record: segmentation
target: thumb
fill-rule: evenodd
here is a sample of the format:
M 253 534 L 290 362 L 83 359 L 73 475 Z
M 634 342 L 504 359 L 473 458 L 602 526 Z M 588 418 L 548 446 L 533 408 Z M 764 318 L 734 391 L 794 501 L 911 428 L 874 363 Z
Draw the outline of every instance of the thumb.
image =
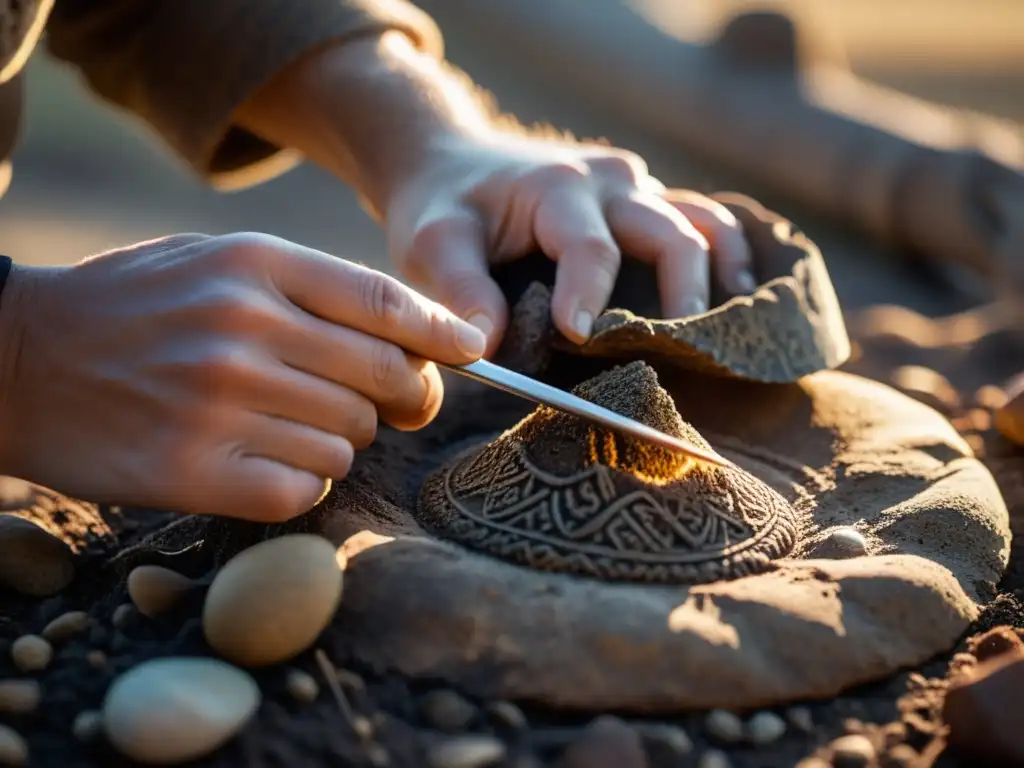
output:
M 500 343 L 506 327 L 508 314 L 507 303 L 501 290 L 490 274 L 483 223 L 472 211 L 462 210 L 421 226 L 413 237 L 409 251 L 405 259 L 407 278 L 421 286 L 450 311 L 481 330 L 488 339 L 486 355 L 493 354 Z

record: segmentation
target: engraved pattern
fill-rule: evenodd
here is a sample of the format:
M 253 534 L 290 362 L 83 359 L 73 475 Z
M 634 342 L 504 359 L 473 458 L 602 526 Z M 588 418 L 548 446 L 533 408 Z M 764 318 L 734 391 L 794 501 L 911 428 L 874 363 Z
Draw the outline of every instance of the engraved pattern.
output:
M 797 541 L 794 512 L 782 497 L 755 478 L 738 470 L 713 470 L 731 475 L 726 483 L 708 483 L 698 472 L 682 481 L 686 487 L 662 488 L 646 485 L 617 470 L 596 463 L 572 476 L 557 476 L 534 465 L 520 445 L 510 450 L 479 450 L 440 469 L 425 484 L 420 497 L 420 518 L 444 537 L 465 547 L 538 570 L 561 572 L 603 579 L 682 584 L 695 584 L 747 575 L 768 569 L 772 560 L 790 552 Z

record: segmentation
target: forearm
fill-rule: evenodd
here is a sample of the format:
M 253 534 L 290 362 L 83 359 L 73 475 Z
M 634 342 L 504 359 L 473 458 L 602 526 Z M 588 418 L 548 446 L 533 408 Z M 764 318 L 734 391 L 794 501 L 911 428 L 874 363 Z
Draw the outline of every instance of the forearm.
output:
M 393 187 L 403 178 L 417 171 L 430 153 L 461 137 L 486 133 L 494 126 L 490 107 L 467 79 L 430 55 L 418 52 L 404 35 L 397 32 L 341 43 L 314 51 L 283 72 L 243 104 L 235 119 L 249 130 L 278 145 L 292 147 L 355 187 L 376 215 L 383 216 Z

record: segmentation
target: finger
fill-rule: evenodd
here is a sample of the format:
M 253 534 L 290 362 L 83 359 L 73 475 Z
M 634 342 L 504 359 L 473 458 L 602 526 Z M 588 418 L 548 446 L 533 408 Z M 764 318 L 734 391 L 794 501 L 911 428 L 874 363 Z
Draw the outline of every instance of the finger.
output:
M 483 224 L 472 211 L 460 211 L 421 227 L 413 238 L 409 253 L 405 259 L 406 275 L 413 284 L 424 289 L 448 309 L 483 332 L 487 339 L 486 354 L 492 354 L 499 344 L 507 324 L 508 309 L 504 294 L 490 275 Z
M 259 456 L 239 454 L 231 458 L 225 467 L 223 463 L 216 466 L 216 476 L 211 476 L 210 483 L 197 489 L 201 495 L 189 511 L 195 514 L 211 514 L 236 518 L 261 523 L 281 523 L 308 512 L 321 500 L 330 486 L 331 477 L 322 477 L 314 473 L 293 467 L 288 463 Z M 342 479 L 347 472 L 334 475 L 333 479 Z
M 665 318 L 683 317 L 707 311 L 709 300 L 709 246 L 703 235 L 675 208 L 657 195 L 636 191 L 613 198 L 608 204 L 606 210 L 609 224 L 616 237 L 628 253 L 656 266 L 662 309 Z
M 552 312 L 555 325 L 570 340 L 581 343 L 590 337 L 594 320 L 606 307 L 618 274 L 621 258 L 619 249 L 606 222 L 598 197 L 584 183 L 559 187 L 541 199 L 534 221 L 536 239 L 542 250 L 557 263 L 556 280 L 552 298 Z
M 664 198 L 685 215 L 697 230 L 703 234 L 710 244 L 714 263 L 722 285 L 728 293 L 735 295 L 752 293 L 757 285 L 752 269 L 752 253 L 741 223 L 727 207 L 698 193 L 688 190 L 666 190 L 663 194 Z
M 258 457 L 275 461 L 297 470 L 301 470 L 319 478 L 341 478 L 348 474 L 354 457 L 354 449 L 351 443 L 343 437 L 284 419 L 252 413 L 249 423 L 244 426 L 244 438 L 240 445 L 239 452 L 242 457 Z
M 465 364 L 479 359 L 486 349 L 487 340 L 480 330 L 459 318 L 439 304 L 423 296 L 394 278 L 377 271 L 314 251 L 294 246 L 288 252 L 286 243 L 284 249 L 290 258 L 268 260 L 274 282 L 286 298 L 312 316 L 383 339 L 428 359 L 451 364 Z
M 291 367 L 354 391 L 372 402 L 380 419 L 396 428 L 405 430 L 418 429 L 430 422 L 440 409 L 443 398 L 443 384 L 436 366 L 420 357 L 409 354 L 395 344 L 349 328 L 335 325 L 307 315 L 298 315 L 289 331 L 271 342 L 273 352 L 280 361 Z

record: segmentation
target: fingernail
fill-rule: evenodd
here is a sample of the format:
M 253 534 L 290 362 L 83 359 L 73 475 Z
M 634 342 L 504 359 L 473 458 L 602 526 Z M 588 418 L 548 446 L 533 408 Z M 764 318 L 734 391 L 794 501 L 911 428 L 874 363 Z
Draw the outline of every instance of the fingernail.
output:
M 752 273 L 746 270 L 741 270 L 736 277 L 736 283 L 742 293 L 751 293 L 756 289 L 757 285 L 756 281 Z
M 482 356 L 486 350 L 487 344 L 487 329 L 492 329 L 493 325 L 487 317 L 480 314 L 475 314 L 464 323 L 460 323 L 457 331 L 455 343 L 461 352 L 470 357 L 478 358 Z
M 490 318 L 485 314 L 481 312 L 475 312 L 466 319 L 468 323 L 481 331 L 485 337 L 489 338 L 493 331 L 494 325 Z
M 592 313 L 585 309 L 581 309 L 577 311 L 573 320 L 573 328 L 579 335 L 585 339 L 589 339 L 593 328 L 594 321 L 594 317 Z

